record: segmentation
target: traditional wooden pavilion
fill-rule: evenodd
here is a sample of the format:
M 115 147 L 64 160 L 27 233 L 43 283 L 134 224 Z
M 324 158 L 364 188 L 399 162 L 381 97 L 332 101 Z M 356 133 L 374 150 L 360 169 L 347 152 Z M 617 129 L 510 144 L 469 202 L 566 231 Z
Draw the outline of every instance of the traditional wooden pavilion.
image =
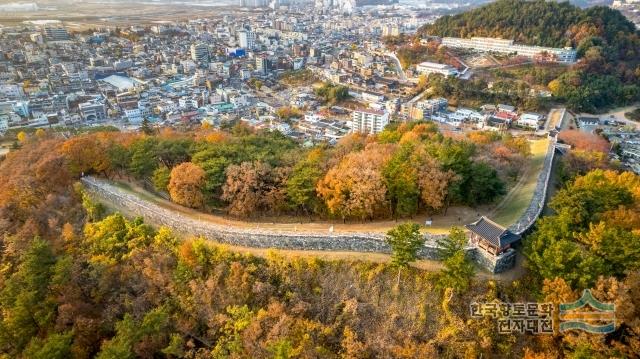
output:
M 521 237 L 489 219 L 483 215 L 481 218 L 474 222 L 465 226 L 471 233 L 470 235 L 471 243 L 474 244 L 492 254 L 497 255 L 507 250 L 515 243 L 519 241 Z

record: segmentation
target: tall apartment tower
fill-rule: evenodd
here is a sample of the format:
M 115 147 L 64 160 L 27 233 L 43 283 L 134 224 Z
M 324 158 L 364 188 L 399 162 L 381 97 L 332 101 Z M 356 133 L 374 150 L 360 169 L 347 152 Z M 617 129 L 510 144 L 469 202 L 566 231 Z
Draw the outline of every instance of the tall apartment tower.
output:
M 248 49 L 253 49 L 255 46 L 255 33 L 249 30 L 242 30 L 237 32 L 238 39 L 239 45 L 241 48 Z
M 191 45 L 191 57 L 193 61 L 198 62 L 204 62 L 209 61 L 209 53 L 207 45 L 203 43 L 196 43 Z
M 269 72 L 270 68 L 270 62 L 268 58 L 264 56 L 260 56 L 256 57 L 256 70 L 262 74 L 265 75 Z

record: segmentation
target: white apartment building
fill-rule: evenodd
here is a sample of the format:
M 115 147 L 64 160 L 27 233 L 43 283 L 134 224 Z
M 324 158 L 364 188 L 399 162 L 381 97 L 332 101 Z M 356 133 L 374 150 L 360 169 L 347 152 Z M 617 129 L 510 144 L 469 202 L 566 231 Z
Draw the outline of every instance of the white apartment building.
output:
M 113 66 L 114 70 L 119 71 L 121 71 L 130 68 L 134 66 L 134 62 L 132 60 L 128 59 L 121 59 L 123 60 L 118 60 L 113 62 Z
M 435 73 L 444 75 L 445 76 L 454 76 L 458 75 L 458 70 L 453 67 L 449 65 L 430 62 L 422 62 L 416 66 L 416 71 L 422 74 L 426 74 L 426 75 Z
M 358 52 L 357 52 L 353 54 L 353 58 L 358 61 L 359 64 L 363 66 L 368 66 L 373 62 L 374 58 L 370 55 Z
M 454 115 L 458 118 L 462 118 L 462 119 L 471 121 L 476 123 L 480 122 L 484 122 L 486 116 L 476 111 L 470 109 L 462 108 L 458 108 L 454 113 Z
M 382 25 L 382 35 L 385 36 L 399 36 L 400 34 L 400 27 L 396 24 L 386 24 Z
M 197 99 L 193 98 L 187 98 L 183 97 L 178 100 L 179 107 L 184 109 L 185 108 L 190 108 L 188 107 L 197 108 L 199 107 Z
M 190 48 L 191 56 L 192 60 L 196 62 L 201 62 L 210 60 L 209 59 L 209 54 L 208 47 L 206 44 L 202 43 L 195 43 L 197 44 L 192 44 Z
M 367 109 L 360 109 L 362 110 L 357 110 L 352 113 L 351 128 L 351 132 L 376 134 L 382 132 L 386 125 L 389 124 L 390 118 L 390 113 L 383 111 L 378 111 Z
M 268 1 L 264 0 L 240 0 L 239 2 L 239 6 L 244 7 L 265 7 L 268 5 Z
M 361 98 L 365 101 L 371 103 L 381 103 L 383 102 L 385 98 L 383 94 L 379 94 L 368 92 L 362 92 Z
M 569 48 L 557 48 L 534 46 L 515 44 L 513 40 L 509 40 L 496 38 L 476 37 L 469 39 L 449 37 L 444 37 L 441 44 L 448 47 L 471 49 L 484 52 L 494 52 L 511 54 L 513 53 L 532 58 L 538 55 L 548 54 L 554 56 L 556 62 L 565 63 L 574 63 L 576 60 L 576 50 Z
M 145 100 L 139 100 L 137 106 L 140 111 L 142 117 L 147 117 L 151 115 L 152 115 L 151 107 L 152 109 L 152 107 L 149 101 Z
M 138 123 L 142 121 L 143 117 L 141 109 L 137 107 L 131 107 L 127 108 L 124 108 L 124 114 L 128 121 L 132 123 Z
M 239 75 L 242 80 L 248 80 L 252 77 L 252 73 L 250 70 L 246 69 L 242 69 L 239 71 Z
M 533 113 L 523 113 L 516 122 L 518 125 L 535 129 L 536 128 L 537 128 L 543 119 L 541 115 Z
M 235 108 L 239 108 L 241 107 L 248 106 L 249 104 L 249 100 L 248 96 L 243 94 L 244 95 L 236 95 L 229 98 L 229 102 L 234 105 Z
M 159 113 L 167 113 L 172 112 L 178 109 L 177 105 L 173 102 L 170 100 L 165 100 L 156 107 Z
M 448 100 L 444 98 L 433 98 L 422 101 L 415 103 L 415 107 L 424 111 L 424 114 L 432 114 L 438 112 L 445 111 L 448 106 Z
M 0 96 L 3 96 L 14 99 L 23 98 L 25 94 L 24 93 L 22 86 L 21 86 L 17 84 L 0 84 Z
M 254 49 L 255 47 L 255 32 L 246 30 L 242 30 L 237 32 L 238 40 L 239 47 L 246 49 Z

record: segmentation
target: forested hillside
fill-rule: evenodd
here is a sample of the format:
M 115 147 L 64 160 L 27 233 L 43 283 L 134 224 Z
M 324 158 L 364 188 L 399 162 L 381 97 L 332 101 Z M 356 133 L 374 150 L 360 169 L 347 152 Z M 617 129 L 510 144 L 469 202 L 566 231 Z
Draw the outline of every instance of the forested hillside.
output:
M 323 145 L 305 149 L 289 138 L 277 132 L 254 132 L 241 124 L 225 132 L 206 128 L 190 133 L 164 132 L 149 136 L 118 133 L 79 136 L 62 145 L 62 151 L 70 160 L 74 174 L 92 173 L 122 180 L 152 182 L 157 192 L 168 192 L 175 203 L 202 210 L 223 209 L 233 216 L 244 218 L 254 218 L 259 216 L 298 215 L 361 221 L 384 218 L 400 218 L 426 212 L 433 213 L 443 211 L 451 204 L 471 205 L 488 204 L 504 194 L 507 182 L 515 178 L 530 151 L 526 139 L 495 135 L 456 139 L 443 136 L 433 124 L 411 123 L 389 128 L 376 137 L 353 134 L 342 139 L 335 147 Z
M 400 270 L 392 264 L 367 263 L 365 256 L 358 262 L 290 258 L 276 252 L 264 258 L 235 253 L 203 239 L 176 237 L 169 229 L 149 227 L 142 218 L 128 219 L 117 213 L 109 214 L 77 184 L 78 170 L 89 168 L 113 175 L 118 167 L 101 155 L 102 147 L 85 146 L 69 153 L 69 147 L 89 138 L 113 141 L 115 133 L 100 133 L 64 139 L 40 131 L 38 136 L 23 138 L 20 149 L 9 154 L 0 167 L 0 357 L 48 359 L 85 358 L 431 358 L 588 358 L 635 357 L 640 343 L 640 275 L 638 271 L 638 211 L 640 179 L 631 173 L 592 171 L 605 165 L 584 138 L 567 137 L 586 147 L 565 163 L 568 186 L 557 195 L 553 206 L 559 214 L 542 222 L 526 252 L 533 262 L 529 275 L 502 284 L 480 277 L 471 280 L 456 270 L 428 272 L 412 268 Z M 616 303 L 616 331 L 605 336 L 575 332 L 554 335 L 498 334 L 496 318 L 473 319 L 469 315 L 470 302 L 566 302 L 576 300 L 585 287 L 591 287 L 597 299 Z M 121 146 L 131 146 L 141 138 L 121 135 Z M 493 143 L 490 134 L 479 134 L 472 140 L 478 143 Z M 392 137 L 380 141 L 393 143 Z
M 455 15 L 442 17 L 435 22 L 420 29 L 419 35 L 449 36 L 469 38 L 475 36 L 496 37 L 514 40 L 522 44 L 555 47 L 572 47 L 578 50 L 578 63 L 549 83 L 549 88 L 556 98 L 566 103 L 574 110 L 592 112 L 612 106 L 629 104 L 640 100 L 640 36 L 635 26 L 616 10 L 601 6 L 581 9 L 566 2 L 545 1 L 500 0 L 473 10 Z
M 554 47 L 579 47 L 584 40 L 592 36 L 600 37 L 612 46 L 617 46 L 624 41 L 623 37 L 636 32 L 634 25 L 619 12 L 605 7 L 593 7 L 585 9 L 581 9 L 567 2 L 544 1 L 500 0 L 460 14 L 441 17 L 432 24 L 425 26 L 419 30 L 422 34 L 468 38 L 476 36 L 483 37 L 495 37 L 514 40 L 515 42 L 530 45 Z

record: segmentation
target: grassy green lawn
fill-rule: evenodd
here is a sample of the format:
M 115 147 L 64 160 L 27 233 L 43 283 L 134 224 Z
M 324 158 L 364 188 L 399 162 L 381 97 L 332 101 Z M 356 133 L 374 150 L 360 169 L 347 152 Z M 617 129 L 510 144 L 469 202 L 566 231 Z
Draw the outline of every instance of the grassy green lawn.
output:
M 543 166 L 545 157 L 549 143 L 548 139 L 532 141 L 531 146 L 532 156 L 530 160 L 530 166 L 521 177 L 521 178 L 505 197 L 492 212 L 490 216 L 493 220 L 500 224 L 507 226 L 513 224 L 525 211 L 529 205 L 533 196 L 539 174 Z

